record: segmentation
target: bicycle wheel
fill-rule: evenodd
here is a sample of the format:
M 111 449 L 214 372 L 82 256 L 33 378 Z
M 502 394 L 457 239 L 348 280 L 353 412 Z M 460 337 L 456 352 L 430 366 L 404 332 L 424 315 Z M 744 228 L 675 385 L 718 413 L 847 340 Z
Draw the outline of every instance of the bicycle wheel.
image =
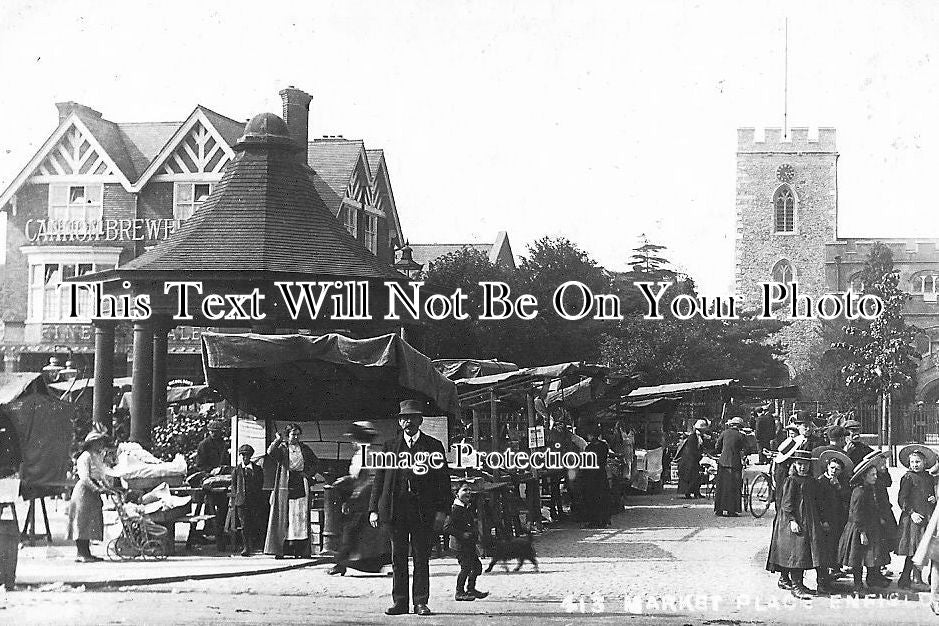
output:
M 749 501 L 750 511 L 753 517 L 757 518 L 761 518 L 767 510 L 772 499 L 769 476 L 764 473 L 760 473 L 752 482 L 750 486 Z

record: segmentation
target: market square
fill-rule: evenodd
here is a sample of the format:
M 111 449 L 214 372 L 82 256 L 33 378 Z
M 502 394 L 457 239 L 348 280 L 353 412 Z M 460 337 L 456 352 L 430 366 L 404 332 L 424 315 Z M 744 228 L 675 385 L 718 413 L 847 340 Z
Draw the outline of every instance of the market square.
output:
M 0 124 L 0 610 L 4 623 L 75 624 L 615 622 L 652 623 L 927 623 L 939 617 L 939 241 L 928 203 L 939 134 L 929 106 L 939 95 L 932 68 L 939 11 L 928 2 L 772 5 L 463 3 L 275 2 L 262 11 L 254 3 L 61 3 L 8 2 L 0 10 L 0 67 L 10 78 Z

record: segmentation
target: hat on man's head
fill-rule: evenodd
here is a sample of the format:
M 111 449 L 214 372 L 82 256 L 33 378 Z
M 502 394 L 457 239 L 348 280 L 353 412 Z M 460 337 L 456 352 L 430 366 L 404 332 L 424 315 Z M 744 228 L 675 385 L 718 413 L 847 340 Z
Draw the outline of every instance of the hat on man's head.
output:
M 727 423 L 728 426 L 743 426 L 744 424 L 744 420 L 738 416 L 739 417 L 734 417 L 730 419 Z
M 849 433 L 847 429 L 842 426 L 834 425 L 827 428 L 826 432 L 827 438 L 833 439 L 842 437 L 846 437 Z
M 703 419 L 698 419 L 695 423 L 693 427 L 696 430 L 708 430 L 710 427 L 709 422 Z
M 406 400 L 399 401 L 399 409 L 398 416 L 407 415 L 424 415 L 424 403 L 419 400 L 410 399 Z
M 791 422 L 785 426 L 785 430 L 790 431 L 799 432 L 799 429 L 798 424 Z
M 208 429 L 210 432 L 217 431 L 224 431 L 228 424 L 226 420 L 220 418 L 211 420 L 208 425 Z
M 859 421 L 851 419 L 852 420 L 847 420 L 843 423 L 843 427 L 848 430 L 861 430 L 861 424 Z
M 253 456 L 255 450 L 251 445 L 247 444 L 243 444 L 239 446 L 238 451 L 239 454 L 247 454 Z

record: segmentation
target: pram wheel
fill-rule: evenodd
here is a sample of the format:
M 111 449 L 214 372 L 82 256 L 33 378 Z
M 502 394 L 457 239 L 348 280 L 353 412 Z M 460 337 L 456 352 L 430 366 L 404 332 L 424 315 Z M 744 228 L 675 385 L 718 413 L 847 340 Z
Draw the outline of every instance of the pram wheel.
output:
M 132 541 L 123 534 L 109 542 L 107 548 L 107 554 L 110 560 L 130 560 L 136 558 L 140 553 Z
M 162 560 L 168 558 L 162 542 L 158 540 L 150 540 L 145 543 L 142 549 L 143 556 L 147 558 L 152 558 L 156 560 Z

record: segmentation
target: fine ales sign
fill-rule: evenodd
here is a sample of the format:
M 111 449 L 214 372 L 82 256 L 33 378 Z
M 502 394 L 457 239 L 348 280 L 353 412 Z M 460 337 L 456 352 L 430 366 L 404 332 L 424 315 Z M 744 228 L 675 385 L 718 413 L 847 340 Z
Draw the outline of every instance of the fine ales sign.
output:
M 538 298 L 531 294 L 514 295 L 508 284 L 496 281 L 479 283 L 481 302 L 479 310 L 471 313 L 466 310 L 469 296 L 459 288 L 449 295 L 422 292 L 423 281 L 402 282 L 384 282 L 386 293 L 386 311 L 381 320 L 396 321 L 404 318 L 440 320 L 444 319 L 494 321 L 512 318 L 531 320 L 540 314 Z M 290 319 L 329 319 L 333 321 L 373 321 L 368 281 L 285 281 L 272 283 Z M 800 294 L 797 283 L 761 282 L 761 305 L 757 315 L 759 319 L 773 319 L 779 314 L 790 319 L 876 319 L 884 310 L 883 300 L 871 294 L 839 293 L 813 297 Z M 248 293 L 204 293 L 203 284 L 197 281 L 165 281 L 162 293 L 174 299 L 174 319 L 180 321 L 193 320 L 197 314 L 210 321 L 253 321 L 266 319 L 265 302 L 269 298 L 257 288 Z M 662 320 L 665 307 L 675 319 L 740 319 L 739 299 L 734 296 L 713 297 L 682 294 L 666 298 L 673 282 L 634 282 L 648 307 L 643 319 Z M 620 320 L 624 318 L 620 297 L 615 294 L 596 294 L 584 283 L 569 280 L 556 288 L 549 304 L 552 312 L 564 320 Z M 93 318 L 145 320 L 153 313 L 149 294 L 121 295 L 105 294 L 101 283 L 75 283 L 63 287 L 72 290 L 70 317 L 77 317 L 78 289 L 92 289 L 95 307 Z M 125 281 L 122 286 L 128 290 L 132 285 Z

